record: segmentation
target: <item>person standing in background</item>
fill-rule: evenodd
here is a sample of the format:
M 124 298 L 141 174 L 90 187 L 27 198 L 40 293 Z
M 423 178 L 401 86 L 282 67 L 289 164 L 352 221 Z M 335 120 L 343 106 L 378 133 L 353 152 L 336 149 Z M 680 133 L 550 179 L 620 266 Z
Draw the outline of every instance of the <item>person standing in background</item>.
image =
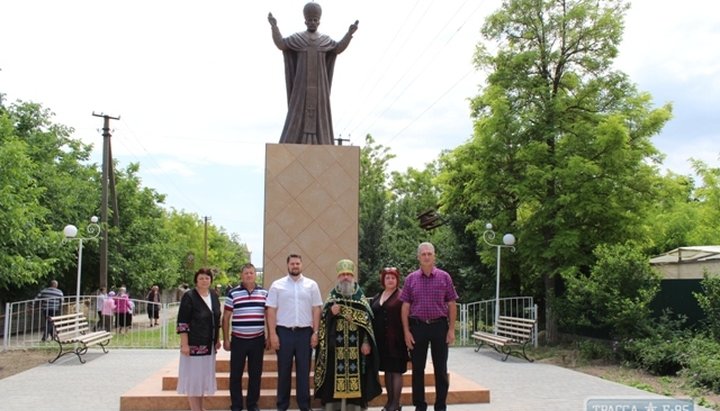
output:
M 114 291 L 110 291 L 104 301 L 102 309 L 102 328 L 106 331 L 111 332 L 113 325 L 113 317 L 116 309 L 115 296 L 116 295 Z
M 96 297 L 96 308 L 98 316 L 97 322 L 94 328 L 95 331 L 99 330 L 104 329 L 103 322 L 103 316 L 102 312 L 104 303 L 106 298 L 108 297 L 106 293 L 106 287 L 100 287 L 97 292 Z
M 148 318 L 150 323 L 149 325 L 150 327 L 159 325 L 159 315 L 161 306 L 160 302 L 161 298 L 161 294 L 158 285 L 153 285 L 150 290 L 146 297 L 147 305 L 147 310 Z
M 40 307 L 43 319 L 44 326 L 41 341 L 47 341 L 48 336 L 52 339 L 54 336 L 53 325 L 50 317 L 56 316 L 61 314 L 62 303 L 64 296 L 63 292 L 58 287 L 58 282 L 55 280 L 51 280 L 49 286 L 40 291 L 36 297 L 36 299 L 40 299 Z

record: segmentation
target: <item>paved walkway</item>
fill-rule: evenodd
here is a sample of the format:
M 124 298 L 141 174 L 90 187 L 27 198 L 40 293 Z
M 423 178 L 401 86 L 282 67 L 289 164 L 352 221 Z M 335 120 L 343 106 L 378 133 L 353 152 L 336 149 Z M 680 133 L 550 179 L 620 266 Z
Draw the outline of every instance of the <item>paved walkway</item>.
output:
M 81 410 L 104 411 L 119 411 L 119 397 L 165 365 L 177 358 L 178 350 L 128 350 L 112 349 L 108 355 L 93 349 L 86 355 L 87 363 L 81 365 L 75 356 L 65 356 L 54 364 L 41 365 L 25 372 L 0 380 L 0 411 L 76 411 Z M 449 369 L 490 389 L 492 401 L 488 404 L 465 404 L 448 406 L 448 411 L 576 411 L 583 410 L 585 400 L 590 397 L 628 397 L 639 398 L 662 397 L 644 391 L 552 365 L 526 362 L 511 357 L 507 362 L 500 361 L 497 354 L 489 350 L 482 350 L 476 354 L 472 348 L 458 347 L 450 350 Z M 695 411 L 712 411 L 696 405 Z M 413 411 L 413 406 L 405 405 L 405 411 Z

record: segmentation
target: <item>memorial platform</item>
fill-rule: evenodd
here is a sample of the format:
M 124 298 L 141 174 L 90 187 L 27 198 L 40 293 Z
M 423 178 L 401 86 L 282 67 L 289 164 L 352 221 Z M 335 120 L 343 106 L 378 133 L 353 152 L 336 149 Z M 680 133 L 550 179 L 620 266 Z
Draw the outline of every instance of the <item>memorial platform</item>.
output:
M 153 410 L 182 410 L 189 409 L 187 397 L 176 393 L 178 374 L 178 359 L 174 359 L 120 397 L 120 411 Z M 451 371 L 450 376 L 450 389 L 447 400 L 448 405 L 455 404 L 486 403 L 490 402 L 490 390 Z M 229 352 L 221 351 L 217 356 L 216 373 L 218 389 L 214 395 L 205 397 L 204 406 L 210 410 L 225 410 L 230 408 L 229 379 Z M 276 409 L 277 370 L 276 355 L 266 353 L 264 362 L 260 398 L 258 406 L 262 409 Z M 435 398 L 433 369 L 429 363 L 425 370 L 426 398 L 429 404 L 433 404 Z M 401 403 L 411 405 L 411 373 L 409 370 L 404 376 L 404 385 Z M 372 401 L 370 407 L 382 407 L 386 400 L 385 392 Z M 291 391 L 291 408 L 297 408 L 294 391 Z M 314 409 L 322 409 L 318 399 L 312 405 Z M 243 377 L 243 389 L 247 389 L 247 373 Z M 381 384 L 384 379 L 381 372 L 380 377 Z

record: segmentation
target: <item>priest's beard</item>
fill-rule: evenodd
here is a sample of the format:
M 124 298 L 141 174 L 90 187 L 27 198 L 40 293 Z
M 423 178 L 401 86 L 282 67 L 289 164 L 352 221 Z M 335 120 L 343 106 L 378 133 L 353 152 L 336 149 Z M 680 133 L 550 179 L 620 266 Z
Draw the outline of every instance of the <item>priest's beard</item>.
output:
M 343 296 L 347 298 L 352 297 L 355 291 L 355 282 L 347 280 L 343 280 L 338 283 L 336 287 L 337 291 Z

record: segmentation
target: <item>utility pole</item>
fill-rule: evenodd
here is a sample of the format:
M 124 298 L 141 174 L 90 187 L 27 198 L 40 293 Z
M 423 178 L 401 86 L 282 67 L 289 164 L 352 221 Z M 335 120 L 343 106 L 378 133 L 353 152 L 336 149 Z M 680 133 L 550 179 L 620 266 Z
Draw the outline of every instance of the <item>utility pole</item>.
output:
M 103 128 L 103 144 L 102 177 L 101 220 L 102 233 L 100 248 L 100 273 L 99 286 L 107 288 L 108 282 L 107 273 L 108 275 L 108 197 L 110 176 L 112 164 L 110 141 L 110 119 L 119 120 L 121 116 L 113 117 L 102 113 L 98 114 L 94 112 L 91 114 L 96 117 L 101 117 L 104 119 Z
M 345 139 L 342 138 L 342 135 L 340 135 L 340 137 L 336 139 L 335 140 L 339 146 L 342 146 L 343 144 L 343 142 L 350 142 L 350 140 L 349 138 Z M 350 137 L 349 135 L 348 137 Z
M 206 269 L 208 266 L 208 223 L 211 219 L 211 217 L 205 215 L 204 220 L 204 265 L 203 265 Z

